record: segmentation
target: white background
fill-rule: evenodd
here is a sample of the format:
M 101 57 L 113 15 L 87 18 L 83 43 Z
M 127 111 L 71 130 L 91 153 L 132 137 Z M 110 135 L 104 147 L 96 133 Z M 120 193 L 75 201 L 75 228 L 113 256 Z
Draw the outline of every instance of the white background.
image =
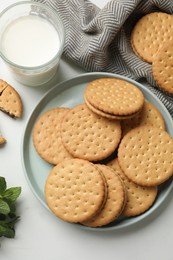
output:
M 21 217 L 20 221 L 16 224 L 16 235 L 14 239 L 8 239 L 4 238 L 0 239 L 1 246 L 0 251 L 0 260 L 34 260 L 38 259 L 43 260 L 65 260 L 69 259 L 76 260 L 89 260 L 93 259 L 104 260 L 173 260 L 173 203 L 172 192 L 163 205 L 149 218 L 145 221 L 129 228 L 119 231 L 108 232 L 87 231 L 65 223 L 61 221 L 43 207 L 37 199 L 33 195 L 26 181 L 22 168 L 20 150 L 22 134 L 28 117 L 45 92 L 49 89 L 47 86 L 32 88 L 21 85 L 12 78 L 2 60 L 0 60 L 0 77 L 16 88 L 20 94 L 24 105 L 23 118 L 15 120 L 0 111 L 0 130 L 7 139 L 6 145 L 0 148 L 0 175 L 5 177 L 9 186 L 22 186 L 22 193 L 17 204 L 17 212 Z M 62 59 L 60 65 L 56 78 L 49 84 L 49 88 L 56 83 L 79 74 L 82 70 Z M 16 2 L 13 0 L 0 0 L 0 11 L 10 4 Z M 93 2 L 102 8 L 108 0 L 93 0 Z

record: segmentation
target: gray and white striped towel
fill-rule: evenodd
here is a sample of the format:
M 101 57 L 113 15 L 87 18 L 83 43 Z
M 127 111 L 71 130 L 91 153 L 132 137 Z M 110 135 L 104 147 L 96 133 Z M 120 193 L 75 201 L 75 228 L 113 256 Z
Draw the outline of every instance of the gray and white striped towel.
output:
M 75 62 L 86 70 L 91 72 L 96 71 L 108 72 L 120 74 L 139 81 L 144 80 L 149 84 L 145 84 L 165 105 L 173 117 L 173 96 L 164 93 L 156 87 L 156 83 L 153 78 L 151 65 L 139 59 L 132 50 L 130 42 L 130 33 L 136 21 L 145 14 L 154 11 L 161 11 L 173 14 L 173 0 L 113 0 L 109 1 L 103 9 L 100 9 L 87 0 L 34 0 L 36 1 L 44 3 L 52 7 L 58 12 L 64 23 L 66 31 L 66 42 L 64 51 L 64 55 Z

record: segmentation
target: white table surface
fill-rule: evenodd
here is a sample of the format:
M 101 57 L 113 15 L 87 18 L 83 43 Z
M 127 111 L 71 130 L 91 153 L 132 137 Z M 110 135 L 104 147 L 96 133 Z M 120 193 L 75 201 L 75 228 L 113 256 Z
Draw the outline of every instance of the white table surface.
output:
M 65 260 L 69 259 L 74 260 L 87 260 L 91 259 L 106 260 L 129 260 L 173 260 L 173 204 L 172 191 L 165 202 L 160 208 L 145 221 L 124 230 L 109 232 L 87 231 L 65 223 L 61 221 L 43 207 L 33 194 L 30 189 L 25 178 L 22 167 L 20 151 L 21 141 L 22 134 L 28 117 L 45 92 L 49 89 L 47 86 L 34 88 L 23 86 L 13 79 L 1 59 L 0 62 L 0 78 L 5 80 L 17 89 L 20 94 L 24 105 L 23 118 L 15 120 L 0 111 L 0 129 L 8 141 L 6 145 L 0 148 L 0 175 L 5 177 L 9 186 L 22 186 L 22 193 L 17 204 L 17 213 L 22 217 L 15 227 L 16 231 L 16 235 L 14 239 L 1 238 L 0 260 L 34 260 L 38 259 L 43 260 Z M 62 58 L 56 78 L 49 83 L 49 88 L 56 83 L 84 72 L 80 68 L 68 63 Z M 10 4 L 16 2 L 13 0 L 0 1 L 0 11 Z M 91 0 L 101 8 L 108 0 Z

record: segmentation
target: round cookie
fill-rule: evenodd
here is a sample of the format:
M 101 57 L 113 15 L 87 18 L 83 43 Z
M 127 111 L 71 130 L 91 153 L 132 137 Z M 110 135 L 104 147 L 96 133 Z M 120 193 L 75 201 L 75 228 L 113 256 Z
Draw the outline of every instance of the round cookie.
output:
M 106 164 L 115 170 L 123 181 L 126 188 L 127 194 L 127 200 L 126 204 L 122 213 L 123 216 L 127 217 L 136 216 L 143 213 L 149 209 L 153 204 L 157 196 L 157 190 L 158 192 L 157 186 L 153 187 L 146 187 L 136 184 L 128 179 L 121 169 L 117 158 L 116 158 Z
M 137 22 L 132 31 L 131 37 L 132 47 L 138 55 L 140 57 L 144 60 L 150 63 L 152 63 L 154 58 L 155 58 L 157 52 L 163 45 L 165 43 L 170 40 L 173 40 L 172 28 L 173 26 L 173 16 L 169 14 L 161 12 L 154 12 L 148 14 L 144 16 Z
M 96 167 L 98 167 L 100 171 L 101 170 L 105 177 L 107 182 L 108 190 L 108 194 L 106 202 L 102 210 L 95 216 L 91 219 L 87 221 L 82 223 L 83 224 L 87 226 L 93 227 L 97 227 L 106 225 L 118 218 L 118 217 L 121 213 L 124 207 L 126 201 L 125 190 L 122 181 L 118 175 L 110 168 L 104 165 L 97 164 Z
M 162 183 L 172 176 L 173 172 L 173 138 L 165 131 L 158 128 L 153 127 L 149 126 L 142 126 L 133 129 L 124 136 L 119 146 L 118 151 L 118 158 L 120 166 L 124 173 L 129 179 L 138 184 L 144 186 L 154 186 L 158 185 Z
M 109 119 L 114 120 L 123 120 L 131 118 L 137 115 L 139 112 L 136 113 L 131 115 L 125 116 L 118 116 L 111 114 L 106 113 L 98 109 L 91 105 L 85 97 L 84 95 L 84 97 L 85 103 L 90 110 L 94 113 L 96 113 L 96 114 Z
M 157 53 L 153 61 L 152 68 L 154 78 L 161 89 L 171 94 L 173 94 L 173 45 L 171 40 L 169 43 L 164 45 Z
M 161 113 L 160 112 L 155 106 L 150 103 L 145 101 L 142 110 L 139 114 L 132 118 L 121 121 L 122 131 L 122 133 L 123 137 L 127 132 L 136 127 L 145 125 L 149 125 L 157 127 L 161 129 L 165 130 L 165 123 Z
M 71 154 L 75 157 L 92 161 L 99 161 L 106 158 L 114 152 L 118 145 L 120 141 L 121 135 L 121 129 L 120 122 L 116 120 L 110 120 L 97 115 L 87 108 L 87 107 L 84 103 L 73 108 L 65 115 L 61 125 L 61 133 L 62 141 L 65 147 L 69 152 Z
M 144 102 L 144 98 L 143 94 L 136 86 L 129 82 L 121 79 L 111 78 L 100 78 L 102 79 L 97 79 L 89 83 L 86 88 L 84 95 L 85 95 L 85 99 L 94 107 L 97 109 L 109 114 L 112 114 L 118 116 L 128 116 L 134 114 L 139 111 L 142 107 Z
M 72 157 L 64 147 L 61 140 L 60 129 L 60 123 L 62 119 L 69 109 L 67 108 L 53 108 L 43 113 L 36 122 L 34 126 L 33 133 L 33 142 L 36 150 L 41 157 L 46 161 L 50 163 L 55 165 L 65 159 L 69 159 L 72 158 Z
M 46 201 L 49 207 L 54 214 L 63 220 L 68 222 L 72 222 L 76 223 L 85 221 L 91 218 L 100 211 L 105 201 L 105 196 L 107 196 L 105 188 L 105 181 L 100 171 L 91 163 L 85 160 L 75 159 L 70 159 L 62 162 L 54 167 L 49 174 L 46 180 L 45 189 L 45 193 Z

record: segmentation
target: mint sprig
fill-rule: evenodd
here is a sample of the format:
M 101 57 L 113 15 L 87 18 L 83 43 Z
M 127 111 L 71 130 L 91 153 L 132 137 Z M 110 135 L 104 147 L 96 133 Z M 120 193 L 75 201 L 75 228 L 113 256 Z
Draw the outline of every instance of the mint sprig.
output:
M 16 216 L 16 201 L 19 196 L 21 192 L 21 187 L 15 187 L 7 188 L 7 186 L 5 178 L 0 176 L 0 237 L 4 236 L 5 237 L 10 238 L 14 238 L 15 234 L 15 231 L 14 226 L 19 217 L 20 216 Z

